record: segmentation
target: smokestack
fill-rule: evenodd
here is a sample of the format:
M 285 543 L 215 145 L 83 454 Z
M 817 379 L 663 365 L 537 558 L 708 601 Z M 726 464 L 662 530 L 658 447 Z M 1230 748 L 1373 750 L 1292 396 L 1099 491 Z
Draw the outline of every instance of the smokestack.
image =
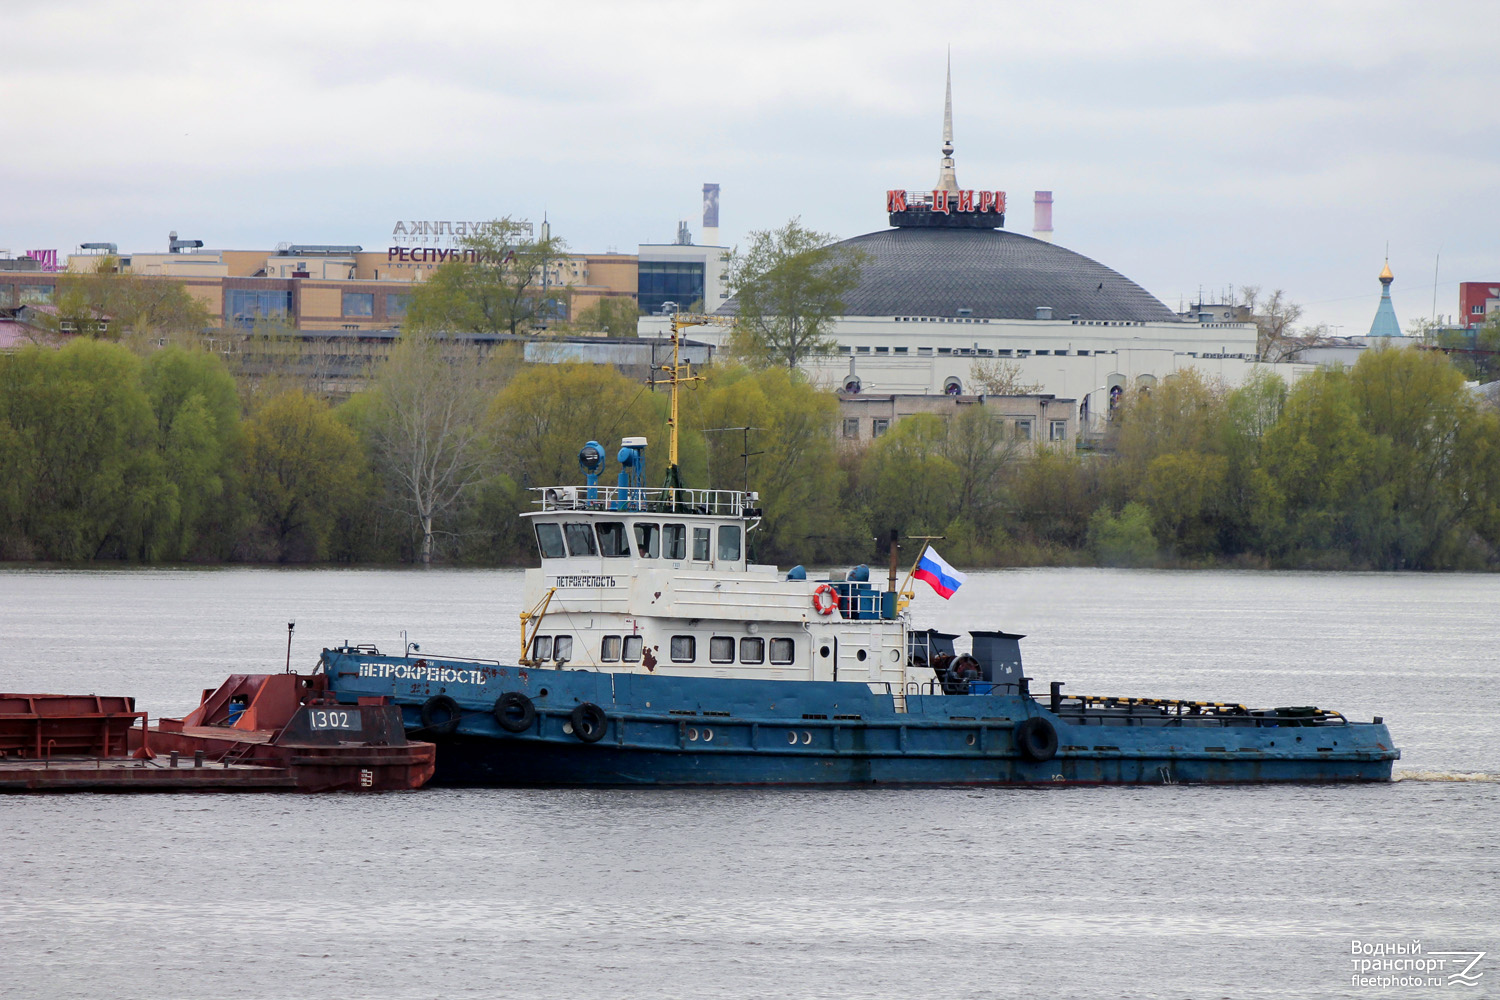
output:
M 704 183 L 703 190 L 702 240 L 704 246 L 719 246 L 719 201 L 720 185 L 716 183 Z
M 1034 197 L 1034 214 L 1033 237 L 1049 242 L 1053 241 L 1052 208 L 1052 191 L 1036 191 Z

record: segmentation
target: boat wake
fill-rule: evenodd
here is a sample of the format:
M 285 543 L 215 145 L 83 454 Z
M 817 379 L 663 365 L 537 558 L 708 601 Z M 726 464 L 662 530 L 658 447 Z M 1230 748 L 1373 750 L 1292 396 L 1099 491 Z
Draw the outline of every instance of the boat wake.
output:
M 1480 772 L 1435 771 L 1417 770 L 1396 770 L 1392 777 L 1392 781 L 1455 782 L 1500 782 L 1500 775 Z

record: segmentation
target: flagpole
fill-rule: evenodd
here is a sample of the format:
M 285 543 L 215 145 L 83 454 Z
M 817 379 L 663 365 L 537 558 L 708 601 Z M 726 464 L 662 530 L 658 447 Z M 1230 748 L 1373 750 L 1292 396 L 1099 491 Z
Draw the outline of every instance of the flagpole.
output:
M 914 575 L 916 569 L 920 564 L 922 557 L 930 546 L 930 540 L 943 540 L 945 536 L 909 536 L 909 538 L 922 541 L 923 543 L 918 552 L 915 560 L 900 588 L 897 592 L 898 598 L 907 593 L 907 589 Z

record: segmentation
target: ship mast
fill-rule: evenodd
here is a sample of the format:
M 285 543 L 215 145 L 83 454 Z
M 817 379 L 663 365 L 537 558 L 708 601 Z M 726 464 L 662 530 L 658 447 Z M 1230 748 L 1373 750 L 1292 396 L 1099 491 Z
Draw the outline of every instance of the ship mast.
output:
M 684 327 L 703 324 L 710 321 L 708 317 L 678 313 L 671 318 L 672 364 L 659 366 L 666 377 L 662 379 L 652 379 L 649 384 L 670 386 L 670 413 L 668 421 L 668 463 L 665 488 L 676 491 L 682 488 L 679 461 L 679 386 L 704 380 L 702 376 L 692 375 L 690 363 L 680 362 L 680 332 Z M 675 506 L 676 496 L 674 491 L 673 500 Z

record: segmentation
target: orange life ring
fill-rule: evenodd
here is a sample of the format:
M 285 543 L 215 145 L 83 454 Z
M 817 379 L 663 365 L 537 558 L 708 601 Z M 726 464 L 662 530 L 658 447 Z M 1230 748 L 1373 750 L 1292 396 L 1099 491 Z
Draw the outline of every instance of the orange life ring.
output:
M 835 588 L 824 582 L 815 591 L 812 598 L 813 609 L 819 614 L 825 616 L 831 615 L 839 605 L 839 596 Z

